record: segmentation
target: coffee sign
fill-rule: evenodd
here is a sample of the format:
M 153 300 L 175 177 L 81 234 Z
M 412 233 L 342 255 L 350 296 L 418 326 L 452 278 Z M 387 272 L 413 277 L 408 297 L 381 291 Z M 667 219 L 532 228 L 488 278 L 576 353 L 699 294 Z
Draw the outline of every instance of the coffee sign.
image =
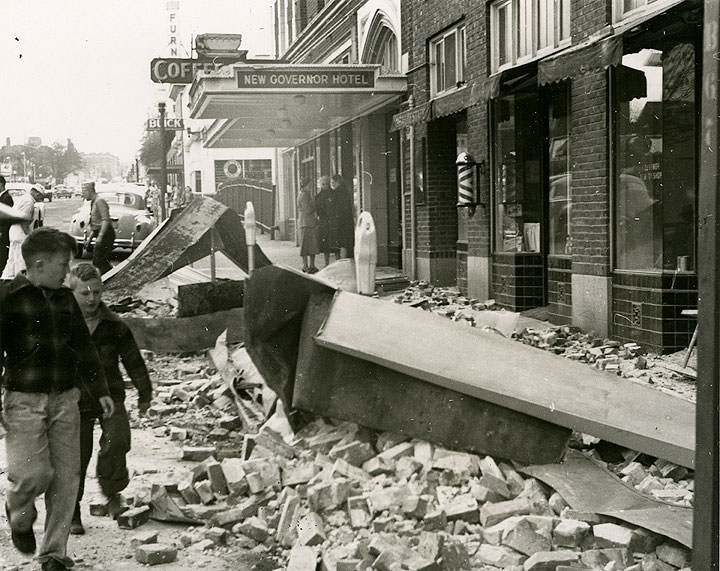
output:
M 165 83 L 188 84 L 192 83 L 196 74 L 198 71 L 209 72 L 215 71 L 230 62 L 226 60 L 203 61 L 205 60 L 181 58 L 154 58 L 151 62 L 151 80 L 156 83 Z
M 286 68 L 281 70 L 275 69 L 256 69 L 248 70 L 240 69 L 236 70 L 237 84 L 238 88 L 247 89 L 312 89 L 373 88 L 375 83 L 375 71 L 365 69 L 355 70 L 307 69 L 300 69 Z

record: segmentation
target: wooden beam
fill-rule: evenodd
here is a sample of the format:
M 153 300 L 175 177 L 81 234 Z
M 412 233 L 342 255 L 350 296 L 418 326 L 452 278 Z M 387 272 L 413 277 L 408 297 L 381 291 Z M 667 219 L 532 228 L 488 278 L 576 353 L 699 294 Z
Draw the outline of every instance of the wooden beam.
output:
M 698 246 L 697 259 L 698 285 L 697 422 L 697 463 L 695 477 L 695 495 L 693 569 L 715 571 L 720 568 L 718 539 L 720 494 L 719 486 L 720 458 L 719 430 L 720 418 L 719 406 L 720 390 L 720 309 L 718 302 L 720 295 L 720 239 L 719 167 L 720 135 L 718 128 L 720 105 L 718 94 L 720 83 L 720 61 L 717 56 L 720 51 L 720 4 L 715 0 L 705 0 L 704 5 L 701 111 L 699 144 L 700 164 L 698 210 Z
M 438 316 L 414 309 L 341 291 L 337 293 L 328 317 L 316 340 L 323 347 L 375 363 L 410 376 L 562 426 L 588 434 L 689 467 L 694 467 L 695 441 L 695 407 L 693 403 L 630 380 L 622 378 L 491 333 L 460 325 Z

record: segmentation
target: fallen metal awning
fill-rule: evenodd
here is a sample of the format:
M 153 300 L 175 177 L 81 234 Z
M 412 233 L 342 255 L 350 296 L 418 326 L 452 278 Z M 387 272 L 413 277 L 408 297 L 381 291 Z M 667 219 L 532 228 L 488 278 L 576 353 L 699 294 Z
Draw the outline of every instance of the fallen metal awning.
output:
M 279 63 L 261 64 L 234 64 L 208 74 L 198 74 L 190 90 L 190 117 L 194 119 L 218 119 L 209 131 L 205 143 L 206 147 L 292 147 L 353 119 L 396 104 L 407 89 L 407 78 L 403 75 L 380 75 L 380 65 L 307 65 Z
M 145 284 L 159 279 L 182 267 L 206 257 L 213 251 L 222 252 L 242 270 L 248 274 L 248 253 L 242 220 L 232 209 L 210 198 L 197 196 L 183 209 L 174 213 L 149 235 L 128 258 L 103 275 L 105 290 L 136 292 Z M 256 244 L 254 261 L 256 268 L 272 263 Z
M 470 328 L 461 328 L 446 319 L 400 306 L 339 291 L 321 331 L 314 339 L 321 347 L 368 361 L 457 392 L 517 411 L 538 419 L 585 433 L 692 468 L 695 460 L 695 405 L 689 401 L 572 361 L 559 359 L 554 355 L 507 339 Z

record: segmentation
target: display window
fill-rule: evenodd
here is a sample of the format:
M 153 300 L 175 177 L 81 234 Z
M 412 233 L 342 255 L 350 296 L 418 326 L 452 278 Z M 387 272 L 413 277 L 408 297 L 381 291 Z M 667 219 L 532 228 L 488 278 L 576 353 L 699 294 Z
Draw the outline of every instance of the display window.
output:
M 697 137 L 696 112 L 696 48 L 691 40 L 666 39 L 624 55 L 621 66 L 613 71 L 614 151 L 614 264 L 617 269 L 645 271 L 694 271 L 697 217 L 696 210 L 696 145 Z

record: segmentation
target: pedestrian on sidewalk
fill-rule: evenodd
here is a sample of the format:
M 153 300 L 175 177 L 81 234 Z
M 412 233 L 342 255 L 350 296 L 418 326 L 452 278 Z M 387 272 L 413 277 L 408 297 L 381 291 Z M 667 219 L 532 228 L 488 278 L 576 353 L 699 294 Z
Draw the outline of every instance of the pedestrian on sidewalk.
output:
M 80 401 L 80 456 L 81 460 L 80 481 L 70 532 L 77 535 L 86 533 L 82 523 L 80 505 L 84 492 L 84 485 L 87 469 L 93 450 L 93 433 L 96 420 L 99 420 L 102 431 L 99 442 L 100 447 L 96 463 L 96 474 L 101 491 L 110 501 L 111 510 L 116 511 L 120 507 L 118 493 L 127 487 L 129 480 L 126 456 L 131 447 L 131 433 L 128 415 L 125 405 L 125 387 L 119 364 L 121 359 L 127 373 L 138 392 L 138 410 L 143 415 L 150 406 L 152 387 L 147 368 L 129 328 L 102 301 L 103 284 L 99 270 L 91 264 L 83 263 L 74 267 L 69 274 L 69 285 L 80 308 L 101 361 L 114 407 L 112 416 L 104 418 L 93 396 L 87 391 L 83 391 Z
M 335 211 L 334 224 L 331 225 L 331 233 L 334 242 L 332 247 L 337 248 L 338 252 L 339 258 L 343 258 L 352 257 L 353 253 L 354 239 L 354 210 L 353 197 L 341 175 L 336 174 L 331 177 L 330 184 L 334 197 Z
M 12 220 L 0 220 L 0 273 L 4 269 L 8 259 L 9 251 L 9 230 L 12 224 Z M 14 201 L 8 190 L 5 188 L 6 180 L 1 174 L 0 176 L 0 203 L 1 203 L 7 206 L 14 206 Z
M 38 189 L 31 187 L 21 196 L 15 202 L 13 207 L 22 213 L 24 219 L 13 223 L 9 232 L 9 249 L 7 262 L 0 276 L 0 280 L 11 280 L 17 275 L 25 271 L 26 266 L 22 256 L 22 244 L 32 229 L 32 221 L 35 210 L 35 202 L 42 202 L 42 194 Z
M 102 198 L 98 197 L 94 182 L 89 182 L 82 185 L 82 194 L 83 198 L 91 201 L 90 214 L 90 220 L 91 234 L 86 238 L 85 249 L 87 251 L 90 241 L 94 236 L 95 240 L 93 252 L 93 264 L 99 269 L 101 273 L 105 273 L 111 269 L 110 257 L 114 246 L 115 232 L 113 227 L 107 202 Z
M 46 510 L 43 541 L 37 557 L 44 571 L 61 571 L 72 567 L 73 561 L 67 555 L 67 541 L 79 483 L 80 463 L 80 416 L 78 402 L 82 385 L 100 405 L 106 418 L 112 417 L 113 407 L 100 360 L 81 312 L 70 289 L 63 286 L 75 244 L 72 237 L 55 229 L 45 227 L 33 231 L 22 244 L 22 253 L 28 272 L 0 285 L 0 354 L 4 362 L 3 384 L 4 388 L 3 419 L 7 434 L 6 446 L 9 486 L 5 507 L 14 546 L 22 553 L 31 554 L 37 550 L 33 524 L 37 517 L 35 498 L 44 493 Z
M 315 264 L 315 257 L 319 252 L 318 229 L 318 221 L 315 200 L 313 193 L 311 182 L 309 179 L 304 179 L 301 184 L 301 188 L 298 197 L 297 204 L 300 250 L 300 254 L 303 261 L 302 271 L 308 273 L 315 274 L 318 270 Z

